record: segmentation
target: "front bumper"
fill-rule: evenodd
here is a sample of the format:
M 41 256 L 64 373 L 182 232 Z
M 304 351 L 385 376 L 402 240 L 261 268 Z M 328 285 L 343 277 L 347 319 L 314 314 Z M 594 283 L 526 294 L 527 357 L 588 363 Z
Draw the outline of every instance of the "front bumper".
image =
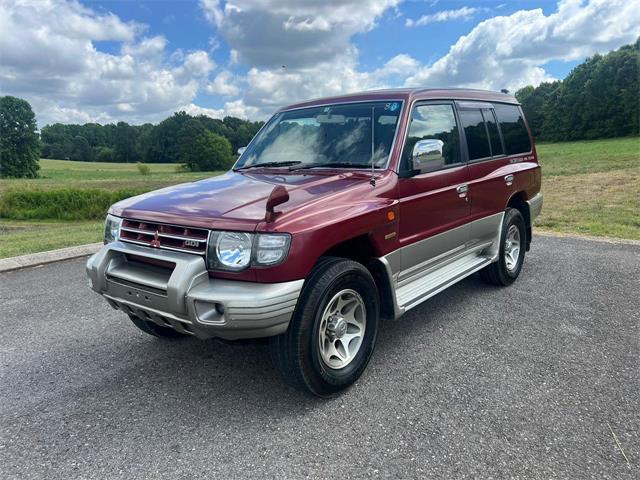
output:
M 209 278 L 204 258 L 191 254 L 161 250 L 129 244 L 124 242 L 114 242 L 106 245 L 88 260 L 86 268 L 92 289 L 105 297 L 111 306 L 162 326 L 170 327 L 182 333 L 191 334 L 203 339 L 217 337 L 232 340 L 236 339 L 266 337 L 280 334 L 286 331 L 302 288 L 303 280 L 267 284 Z

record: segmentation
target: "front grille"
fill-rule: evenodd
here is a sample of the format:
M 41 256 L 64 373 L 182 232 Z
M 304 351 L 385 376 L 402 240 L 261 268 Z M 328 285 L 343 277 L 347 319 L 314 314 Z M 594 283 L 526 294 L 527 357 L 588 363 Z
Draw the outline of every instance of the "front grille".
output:
M 131 243 L 156 248 L 189 253 L 205 256 L 209 232 L 205 229 L 171 225 L 130 219 L 123 219 L 120 231 L 120 240 Z

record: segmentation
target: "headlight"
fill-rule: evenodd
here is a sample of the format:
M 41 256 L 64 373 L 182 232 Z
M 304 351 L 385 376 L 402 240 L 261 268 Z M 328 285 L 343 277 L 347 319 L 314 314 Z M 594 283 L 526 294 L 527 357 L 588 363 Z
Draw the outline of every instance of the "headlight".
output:
M 242 232 L 229 232 L 213 231 L 209 239 L 207 261 L 209 269 L 216 270 L 240 271 L 252 266 L 271 266 L 276 265 L 284 261 L 288 253 L 291 238 L 290 234 L 254 234 Z
M 237 271 L 243 270 L 250 265 L 252 253 L 253 235 L 248 233 L 240 232 L 213 232 L 209 244 L 209 262 L 212 268 L 217 269 Z
M 110 243 L 118 240 L 121 221 L 121 218 L 108 214 L 106 218 L 105 224 L 104 235 L 104 244 Z

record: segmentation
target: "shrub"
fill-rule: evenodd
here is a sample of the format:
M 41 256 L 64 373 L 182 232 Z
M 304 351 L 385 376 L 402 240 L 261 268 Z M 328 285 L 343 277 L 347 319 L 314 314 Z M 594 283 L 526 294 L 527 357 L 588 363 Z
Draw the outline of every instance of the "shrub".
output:
M 174 172 L 177 173 L 185 173 L 190 171 L 190 170 L 188 166 L 184 164 L 179 164 L 174 168 Z
M 145 176 L 150 174 L 151 170 L 149 166 L 141 162 L 137 162 L 137 167 L 138 171 L 140 174 Z
M 100 146 L 95 149 L 95 161 L 100 162 L 106 162 L 108 163 L 115 162 L 115 154 L 112 148 Z M 57 156 L 52 158 L 58 158 Z
M 115 191 L 111 191 L 96 189 L 85 189 L 66 188 L 50 190 L 20 189 L 7 190 L 0 197 L 0 217 L 19 220 L 42 219 L 71 220 L 88 220 L 104 218 L 108 209 L 113 203 L 132 196 L 144 193 L 145 190 L 126 189 Z

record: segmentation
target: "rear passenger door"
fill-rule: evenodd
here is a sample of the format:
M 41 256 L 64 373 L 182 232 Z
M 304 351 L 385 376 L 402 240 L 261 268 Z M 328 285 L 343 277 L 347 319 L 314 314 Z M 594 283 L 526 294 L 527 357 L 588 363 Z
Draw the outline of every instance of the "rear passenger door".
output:
M 500 226 L 504 209 L 515 188 L 514 174 L 501 132 L 498 126 L 496 110 L 493 104 L 484 102 L 457 102 L 457 106 L 469 159 L 469 188 L 471 230 L 468 247 L 472 247 L 490 242 L 495 238 Z

